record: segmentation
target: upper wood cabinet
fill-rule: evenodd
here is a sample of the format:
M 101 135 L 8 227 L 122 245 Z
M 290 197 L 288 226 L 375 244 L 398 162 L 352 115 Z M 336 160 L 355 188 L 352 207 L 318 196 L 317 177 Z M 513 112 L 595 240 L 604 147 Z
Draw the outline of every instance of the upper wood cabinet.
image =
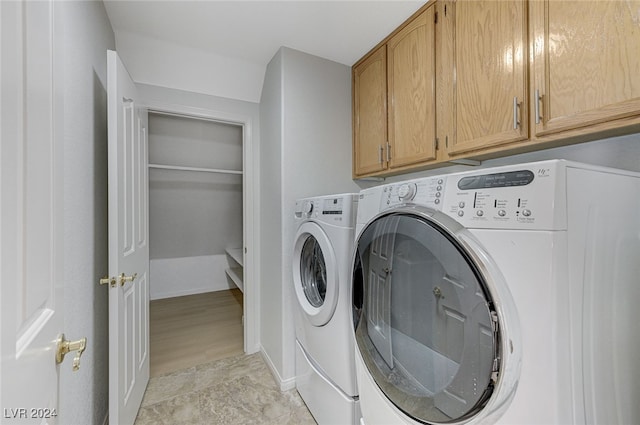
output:
M 531 1 L 529 5 L 531 26 L 530 47 L 532 51 L 531 78 L 532 111 L 530 124 L 534 130 L 532 137 L 540 137 L 583 128 L 582 132 L 592 132 L 592 128 L 584 127 L 606 124 L 608 128 L 624 125 L 625 122 L 614 122 L 628 117 L 640 115 L 640 1 L 623 0 L 619 1 Z
M 436 158 L 435 131 L 435 19 L 433 2 L 393 34 L 380 46 L 353 66 L 354 177 L 378 174 L 391 170 L 431 161 Z
M 462 160 L 484 159 L 640 131 L 640 0 L 436 0 L 427 4 L 353 67 L 354 131 L 354 177 L 395 174 Z
M 387 76 L 386 45 L 383 45 L 353 68 L 353 123 L 354 139 L 353 148 L 354 176 L 360 176 L 370 174 L 384 170 L 386 165 L 383 154 L 387 141 Z
M 449 154 L 454 155 L 465 154 L 480 149 L 526 140 L 528 136 L 527 29 L 527 11 L 525 0 L 505 1 L 485 1 L 459 0 L 445 2 L 441 22 L 443 26 L 442 60 L 442 103 L 440 111 L 439 137 L 446 141 Z
M 387 42 L 387 61 L 389 110 L 388 114 L 389 167 L 395 168 L 436 159 L 435 132 L 436 128 L 435 93 L 435 59 L 436 55 L 435 42 L 434 7 L 429 7 Z

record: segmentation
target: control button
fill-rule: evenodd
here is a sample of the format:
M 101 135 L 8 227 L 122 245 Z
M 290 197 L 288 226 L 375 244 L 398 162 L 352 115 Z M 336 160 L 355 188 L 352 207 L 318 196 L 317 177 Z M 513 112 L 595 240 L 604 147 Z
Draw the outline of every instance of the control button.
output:
M 440 203 L 440 199 L 435 199 L 434 203 L 436 204 L 436 205 Z
M 506 211 L 504 210 L 499 210 L 498 213 L 499 216 L 502 217 L 506 216 Z
M 459 217 L 460 217 L 464 216 L 464 212 L 463 210 L 459 210 L 457 213 Z
M 440 185 L 437 186 L 437 191 L 441 191 L 442 190 L 442 186 Z
M 437 198 L 441 197 L 441 193 L 440 192 L 436 192 L 435 197 L 436 195 L 436 199 Z
M 527 217 L 531 216 L 531 211 L 528 209 L 524 209 L 522 212 L 523 216 Z
M 466 204 L 464 203 L 466 202 L 463 201 L 459 202 L 458 206 L 461 208 L 464 208 Z
M 439 185 L 443 184 L 443 179 L 438 179 L 437 184 Z
M 478 210 L 476 213 L 476 214 L 478 217 L 482 217 L 484 214 L 483 210 Z

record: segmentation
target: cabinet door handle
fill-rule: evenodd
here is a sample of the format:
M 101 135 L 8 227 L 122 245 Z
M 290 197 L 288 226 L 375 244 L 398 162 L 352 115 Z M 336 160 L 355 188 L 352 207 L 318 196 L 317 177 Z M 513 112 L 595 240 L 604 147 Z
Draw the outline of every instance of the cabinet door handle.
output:
M 539 104 L 541 100 L 539 89 L 535 89 L 535 124 L 539 124 L 541 120 L 540 111 L 540 106 Z
M 379 163 L 382 164 L 383 164 L 383 147 L 381 144 L 379 147 Z
M 388 141 L 386 144 L 386 154 L 387 162 L 390 162 L 391 158 L 391 149 L 390 144 Z
M 518 111 L 519 105 L 517 96 L 516 95 L 513 99 L 513 130 L 517 130 L 520 123 L 519 124 L 518 117 Z

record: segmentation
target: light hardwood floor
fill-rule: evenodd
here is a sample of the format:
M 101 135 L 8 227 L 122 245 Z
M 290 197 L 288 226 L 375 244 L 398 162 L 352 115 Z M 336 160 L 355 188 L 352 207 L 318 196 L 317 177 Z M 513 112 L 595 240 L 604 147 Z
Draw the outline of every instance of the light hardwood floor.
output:
M 242 293 L 239 289 L 228 290 L 150 301 L 150 373 L 152 377 L 199 365 L 220 359 L 243 354 Z

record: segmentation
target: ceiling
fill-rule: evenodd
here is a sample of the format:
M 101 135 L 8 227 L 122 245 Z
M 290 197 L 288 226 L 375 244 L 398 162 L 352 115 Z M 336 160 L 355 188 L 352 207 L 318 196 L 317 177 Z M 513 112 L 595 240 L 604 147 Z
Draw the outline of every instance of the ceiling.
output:
M 127 49 L 126 42 L 133 36 L 190 49 L 195 49 L 213 57 L 224 59 L 219 61 L 221 66 L 245 64 L 249 67 L 264 69 L 281 45 L 350 66 L 384 38 L 422 5 L 424 1 L 397 0 L 393 1 L 311 1 L 307 0 L 291 1 L 226 1 L 104 0 L 105 6 L 116 37 L 117 50 Z M 232 71 L 230 75 L 239 74 Z

